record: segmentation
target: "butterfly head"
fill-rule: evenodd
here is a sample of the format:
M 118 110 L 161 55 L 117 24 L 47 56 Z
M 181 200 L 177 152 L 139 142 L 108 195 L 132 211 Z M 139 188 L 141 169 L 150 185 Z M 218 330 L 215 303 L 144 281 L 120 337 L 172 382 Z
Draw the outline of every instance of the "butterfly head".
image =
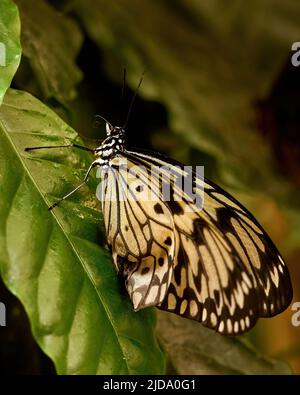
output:
M 113 136 L 117 138 L 120 136 L 122 136 L 121 137 L 125 135 L 125 129 L 124 131 L 123 127 L 118 126 L 114 126 L 111 124 L 107 122 L 106 123 L 106 133 L 108 137 L 112 137 Z
M 124 151 L 125 147 L 125 132 L 124 127 L 114 126 L 107 122 L 106 125 L 106 132 L 107 136 L 100 146 L 96 150 L 96 154 L 104 160 L 110 159 L 116 155 L 119 151 Z

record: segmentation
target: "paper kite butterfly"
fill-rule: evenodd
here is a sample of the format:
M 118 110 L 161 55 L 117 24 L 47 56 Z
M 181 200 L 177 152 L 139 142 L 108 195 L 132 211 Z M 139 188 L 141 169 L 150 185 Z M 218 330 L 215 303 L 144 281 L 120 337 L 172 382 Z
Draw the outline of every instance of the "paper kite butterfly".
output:
M 252 214 L 230 195 L 212 182 L 194 173 L 192 185 L 193 196 L 199 194 L 203 199 L 203 208 L 199 209 L 176 181 L 180 178 L 187 179 L 187 174 L 183 165 L 159 154 L 127 150 L 125 146 L 125 128 L 115 127 L 106 121 L 107 137 L 97 149 L 93 150 L 73 144 L 67 145 L 92 151 L 96 158 L 89 168 L 82 184 L 51 207 L 51 209 L 85 184 L 92 168 L 99 167 L 101 176 L 102 209 L 108 242 L 117 271 L 124 277 L 125 285 L 136 311 L 149 306 L 154 306 L 200 322 L 205 326 L 227 335 L 240 334 L 252 328 L 259 317 L 271 317 L 285 310 L 292 300 L 292 287 L 287 267 L 273 243 Z M 169 199 L 163 199 L 162 192 L 163 179 L 169 179 Z M 159 176 L 150 178 L 152 168 L 161 171 Z M 30 150 L 50 147 L 32 147 L 25 150 Z

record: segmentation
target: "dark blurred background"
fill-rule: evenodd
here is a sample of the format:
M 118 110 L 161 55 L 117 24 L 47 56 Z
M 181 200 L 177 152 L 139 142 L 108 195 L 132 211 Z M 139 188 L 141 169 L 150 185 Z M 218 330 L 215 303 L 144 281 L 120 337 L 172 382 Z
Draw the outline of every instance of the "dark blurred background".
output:
M 230 192 L 252 211 L 281 251 L 290 269 L 294 290 L 294 302 L 300 301 L 300 268 L 300 68 L 291 64 L 292 43 L 300 40 L 300 3 L 296 0 L 245 3 L 241 1 L 167 1 L 133 0 L 108 2 L 103 0 L 45 1 L 18 1 L 22 24 L 23 57 L 12 87 L 28 91 L 49 105 L 91 145 L 98 145 L 97 139 L 104 138 L 104 125 L 95 126 L 93 120 L 94 114 L 102 114 L 114 124 L 122 124 L 126 117 L 130 100 L 144 70 L 145 74 L 127 128 L 128 146 L 157 150 L 188 164 L 204 165 L 206 175 Z M 40 350 L 31 335 L 28 320 L 20 302 L 0 283 L 0 300 L 7 305 L 7 328 L 0 328 L 0 366 L 3 373 L 55 373 L 52 363 Z M 300 373 L 300 328 L 291 324 L 292 311 L 289 307 L 281 316 L 260 321 L 247 337 L 264 354 L 287 361 L 296 373 Z M 123 68 L 127 71 L 125 93 L 122 98 Z

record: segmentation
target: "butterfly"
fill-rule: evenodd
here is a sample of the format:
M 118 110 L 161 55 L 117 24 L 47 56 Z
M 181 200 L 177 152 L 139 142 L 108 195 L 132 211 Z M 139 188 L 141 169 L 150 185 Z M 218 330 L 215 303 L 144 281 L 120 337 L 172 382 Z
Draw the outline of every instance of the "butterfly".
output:
M 74 144 L 66 145 L 92 151 L 96 158 L 89 168 L 82 184 L 49 208 L 52 209 L 87 182 L 91 170 L 95 167 L 99 168 L 98 176 L 102 179 L 99 190 L 107 240 L 117 272 L 123 277 L 126 288 L 136 311 L 151 306 L 197 321 L 221 334 L 234 335 L 242 334 L 254 326 L 259 317 L 271 317 L 284 311 L 292 300 L 292 285 L 287 267 L 272 241 L 251 213 L 229 194 L 212 182 L 194 172 L 191 181 L 184 165 L 160 154 L 152 152 L 127 150 L 125 143 L 125 127 L 115 127 L 105 119 L 107 136 L 100 146 L 94 150 Z M 177 180 L 190 181 L 190 193 L 186 192 Z M 168 200 L 164 198 L 163 190 L 168 180 L 169 190 Z M 25 150 L 30 150 L 51 147 L 32 147 Z M 202 208 L 197 204 L 196 199 L 202 202 Z

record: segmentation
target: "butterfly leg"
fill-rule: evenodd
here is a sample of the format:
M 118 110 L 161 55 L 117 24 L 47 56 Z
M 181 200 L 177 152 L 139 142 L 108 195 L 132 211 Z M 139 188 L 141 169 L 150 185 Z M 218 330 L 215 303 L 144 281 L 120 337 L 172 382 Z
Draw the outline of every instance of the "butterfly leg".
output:
M 95 153 L 95 150 L 90 148 L 79 145 L 74 143 L 71 143 L 66 145 L 48 146 L 44 146 L 28 147 L 24 149 L 27 152 L 35 150 L 44 149 L 61 148 L 71 148 L 75 147 L 76 148 L 94 153 Z
M 66 195 L 50 206 L 48 209 L 50 211 L 55 207 L 59 205 L 60 203 L 68 198 L 82 187 L 87 183 L 89 176 L 89 175 L 91 171 L 94 167 L 99 166 L 99 163 L 95 162 L 93 162 L 88 169 L 85 175 L 83 182 L 80 184 L 74 189 Z

